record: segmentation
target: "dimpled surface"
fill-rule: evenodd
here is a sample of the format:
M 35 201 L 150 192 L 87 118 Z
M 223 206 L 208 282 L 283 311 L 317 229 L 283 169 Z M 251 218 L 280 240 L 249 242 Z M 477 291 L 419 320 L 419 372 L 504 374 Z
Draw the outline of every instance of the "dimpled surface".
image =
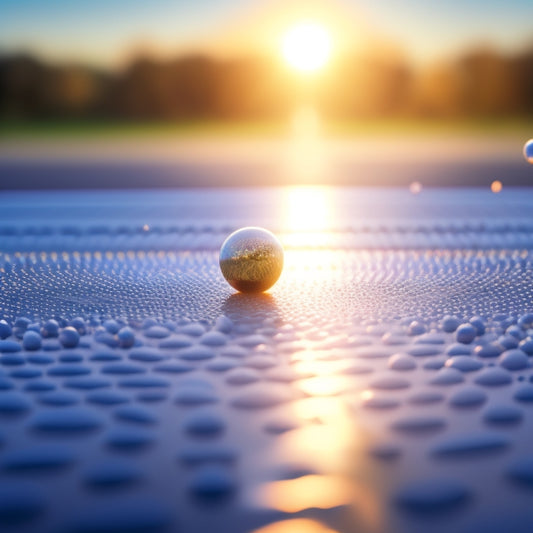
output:
M 0 201 L 0 345 L 0 530 L 4 533 L 136 531 L 202 533 L 295 532 L 332 531 L 341 533 L 531 531 L 533 400 L 533 372 L 530 346 L 533 335 L 533 193 L 506 188 L 499 194 L 464 189 L 433 191 L 426 188 L 415 196 L 408 191 L 320 190 L 319 198 L 329 197 L 332 218 L 320 221 L 318 208 L 302 227 L 303 212 L 289 217 L 272 210 L 286 201 L 284 190 L 4 194 Z M 219 249 L 228 233 L 254 223 L 273 229 L 285 247 L 284 273 L 268 293 L 236 294 L 220 274 Z
M 220 267 L 223 275 L 230 285 L 241 292 L 262 292 L 270 288 L 278 280 L 283 268 L 283 249 L 276 237 L 269 231 L 256 227 L 247 227 L 232 233 L 223 243 L 220 252 Z

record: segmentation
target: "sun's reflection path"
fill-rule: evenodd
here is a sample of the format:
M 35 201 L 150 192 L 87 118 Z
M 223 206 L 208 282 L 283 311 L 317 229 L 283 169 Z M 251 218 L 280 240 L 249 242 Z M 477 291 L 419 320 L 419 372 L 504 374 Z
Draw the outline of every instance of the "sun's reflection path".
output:
M 321 131 L 321 122 L 319 114 L 313 107 L 301 106 L 292 114 L 290 126 L 290 137 L 286 145 L 285 162 L 285 171 L 291 183 L 312 184 L 323 183 L 327 182 L 328 167 L 325 146 Z
M 307 186 L 303 187 L 292 187 L 285 189 L 282 206 L 282 225 L 284 232 L 282 239 L 284 245 L 288 248 L 318 248 L 331 246 L 330 235 L 335 225 L 336 220 L 335 213 L 335 199 L 330 188 L 326 186 Z
M 327 350 L 319 348 L 329 339 L 322 336 L 311 338 L 298 334 L 297 329 L 288 329 L 281 335 L 277 346 L 279 355 L 290 369 L 292 386 L 297 392 L 296 399 L 277 414 L 294 421 L 294 425 L 287 424 L 287 430 L 278 435 L 266 453 L 265 463 L 287 465 L 286 474 L 271 473 L 255 488 L 255 504 L 288 514 L 305 512 L 311 509 L 336 510 L 348 518 L 350 526 L 358 523 L 364 532 L 382 531 L 383 514 L 377 488 L 368 482 L 365 451 L 375 437 L 359 422 L 353 407 L 353 399 L 368 387 L 363 373 L 349 374 L 345 372 L 347 353 L 340 350 Z M 294 346 L 300 348 L 292 352 L 286 350 L 292 337 Z M 309 526 L 311 531 L 322 531 L 319 526 L 313 523 Z M 279 531 L 284 531 L 281 525 Z

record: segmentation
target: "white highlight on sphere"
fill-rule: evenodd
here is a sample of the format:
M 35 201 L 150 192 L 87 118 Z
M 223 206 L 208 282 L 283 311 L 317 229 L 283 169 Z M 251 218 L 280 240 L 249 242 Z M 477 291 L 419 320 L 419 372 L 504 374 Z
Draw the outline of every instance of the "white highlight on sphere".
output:
M 317 70 L 325 65 L 329 58 L 331 51 L 331 39 L 329 34 L 323 26 L 312 22 L 305 22 L 292 27 L 286 34 L 283 40 L 282 49 L 283 55 L 286 61 L 294 68 L 301 71 L 308 72 Z

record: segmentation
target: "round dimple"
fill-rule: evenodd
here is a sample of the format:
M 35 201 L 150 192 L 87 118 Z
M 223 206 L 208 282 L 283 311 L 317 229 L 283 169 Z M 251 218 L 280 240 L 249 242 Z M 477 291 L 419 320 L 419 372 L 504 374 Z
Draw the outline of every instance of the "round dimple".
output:
M 121 375 L 135 374 L 146 373 L 146 367 L 137 364 L 127 363 L 111 363 L 102 366 L 100 371 L 104 374 Z
M 0 340 L 0 352 L 3 353 L 12 353 L 21 351 L 22 349 L 21 345 L 17 342 L 12 340 Z M 4 360 L 4 356 L 0 357 L 0 361 Z
M 130 401 L 129 396 L 125 394 L 118 391 L 112 390 L 97 390 L 89 393 L 85 396 L 85 400 L 89 403 L 105 406 L 111 406 L 126 403 Z
M 171 332 L 166 328 L 161 326 L 155 325 L 154 325 L 144 331 L 144 335 L 149 338 L 160 339 L 161 339 L 165 338 L 169 336 Z
M 461 343 L 453 343 L 448 346 L 445 350 L 445 354 L 452 356 L 467 355 L 465 356 L 471 355 L 472 351 L 472 347 Z
M 514 425 L 522 421 L 524 415 L 521 409 L 512 405 L 492 405 L 487 408 L 483 414 L 483 420 L 487 423 L 493 425 Z
M 211 391 L 200 387 L 186 386 L 179 389 L 175 397 L 175 402 L 182 405 L 189 405 L 189 406 L 213 403 L 218 402 L 218 397 Z
M 512 349 L 504 352 L 500 355 L 498 361 L 501 366 L 506 369 L 512 371 L 523 370 L 529 366 L 529 362 L 528 357 L 522 350 L 516 349 Z
M 518 387 L 515 391 L 513 396 L 515 400 L 525 403 L 529 403 L 533 402 L 533 384 L 525 384 Z
M 185 348 L 191 346 L 193 342 L 191 338 L 185 335 L 176 334 L 169 338 L 163 339 L 159 344 L 159 348 L 164 349 L 174 349 Z
M 363 399 L 361 403 L 362 407 L 372 409 L 383 410 L 392 409 L 397 407 L 401 404 L 397 399 L 386 396 L 377 396 L 373 395 L 368 398 Z
M 77 395 L 67 391 L 51 391 L 41 394 L 38 399 L 41 403 L 45 405 L 56 406 L 64 406 L 73 405 L 79 402 L 79 398 Z
M 203 464 L 216 463 L 229 464 L 235 462 L 238 457 L 238 451 L 233 447 L 219 443 L 211 443 L 207 444 L 197 442 L 193 445 L 186 445 L 177 453 L 178 460 L 186 464 L 195 466 Z
M 436 356 L 438 357 L 433 357 L 428 360 L 424 362 L 423 367 L 426 370 L 439 370 L 444 367 L 445 364 L 447 360 L 447 356 Z
M 47 373 L 51 376 L 60 376 L 58 377 L 73 376 L 86 375 L 91 373 L 91 368 L 82 365 L 74 364 L 59 364 L 48 369 Z
M 445 364 L 446 367 L 456 369 L 462 372 L 471 372 L 479 370 L 483 367 L 483 363 L 475 359 L 470 356 L 464 355 L 457 355 L 459 356 L 454 356 L 447 360 Z
M 25 385 L 24 390 L 31 392 L 42 392 L 51 391 L 56 389 L 56 384 L 51 381 L 38 379 L 31 381 Z M 1 384 L 1 377 L 0 380 L 0 390 L 2 389 Z
M 464 484 L 457 480 L 445 478 L 435 478 L 411 482 L 401 487 L 396 496 L 396 502 L 402 507 L 412 512 L 423 513 L 437 513 L 449 510 L 464 502 L 469 495 L 469 491 Z
M 9 376 L 16 379 L 33 379 L 42 376 L 42 370 L 37 368 L 24 367 L 22 368 L 18 368 L 10 372 Z
M 18 481 L 10 480 L 6 481 L 0 481 L 0 524 L 10 527 L 18 527 L 18 525 L 35 519 L 45 508 L 45 499 L 40 489 L 35 485 L 31 483 L 25 483 Z
M 133 427 L 131 428 L 119 428 L 111 429 L 105 437 L 104 439 L 106 444 L 111 448 L 123 451 L 140 451 L 147 448 L 155 442 L 155 435 L 152 433 L 142 429 Z
M 143 476 L 142 473 L 135 464 L 115 459 L 102 462 L 90 467 L 83 475 L 83 480 L 86 485 L 92 488 L 99 489 L 111 489 L 131 485 L 141 480 Z
M 256 370 L 249 368 L 237 368 L 230 371 L 226 376 L 225 380 L 228 384 L 233 385 L 245 385 L 250 383 L 254 383 L 260 380 L 260 374 Z
M 13 366 L 22 365 L 26 363 L 24 357 L 16 353 L 5 353 L 0 356 L 0 363 L 4 366 Z
M 189 490 L 197 497 L 210 499 L 226 497 L 230 495 L 236 488 L 236 484 L 233 478 L 230 474 L 228 470 L 216 465 L 201 466 L 195 473 L 190 485 Z
M 202 336 L 205 332 L 205 328 L 202 324 L 198 323 L 193 323 L 183 326 L 180 330 L 183 334 L 194 337 L 198 337 Z
M 417 365 L 416 361 L 414 357 L 406 354 L 395 354 L 389 358 L 388 363 L 388 368 L 392 370 L 401 371 L 407 371 L 415 369 Z
M 185 432 L 193 436 L 200 437 L 213 437 L 221 434 L 224 430 L 226 425 L 223 419 L 216 413 L 209 411 L 194 411 L 183 420 L 183 428 Z
M 442 349 L 440 346 L 431 344 L 414 344 L 406 349 L 407 354 L 417 357 L 430 356 L 437 355 L 442 353 Z
M 474 382 L 477 384 L 489 387 L 502 386 L 510 384 L 512 381 L 512 376 L 509 371 L 503 368 L 495 367 L 490 368 L 485 368 L 475 377 Z
M 444 400 L 444 395 L 437 391 L 427 390 L 429 391 L 420 391 L 415 393 L 408 398 L 408 402 L 413 405 L 429 405 L 439 403 Z
M 455 368 L 441 368 L 437 373 L 430 381 L 429 383 L 433 385 L 446 386 L 458 384 L 464 382 L 464 377 L 461 371 L 460 371 Z
M 220 354 L 224 356 L 240 359 L 245 357 L 249 354 L 249 350 L 241 346 L 233 345 L 229 345 L 221 349 Z
M 189 361 L 200 361 L 208 359 L 211 359 L 215 357 L 215 352 L 209 347 L 201 345 L 197 345 L 186 348 L 180 349 L 177 354 L 179 358 Z
M 399 458 L 401 454 L 401 450 L 399 446 L 388 442 L 386 443 L 379 443 L 371 447 L 368 451 L 369 455 L 377 459 L 385 461 L 392 461 Z
M 108 387 L 112 384 L 108 379 L 92 376 L 87 376 L 83 377 L 71 378 L 64 381 L 64 387 L 85 390 L 90 390 Z
M 34 353 L 36 354 L 32 354 L 28 355 L 26 359 L 28 363 L 39 365 L 45 365 L 52 364 L 55 360 L 54 358 L 46 354 L 42 353 Z
M 150 425 L 154 424 L 158 421 L 157 417 L 153 411 L 147 409 L 137 405 L 125 405 L 116 409 L 114 412 L 115 417 L 121 421 L 145 425 Z
M 51 471 L 63 468 L 73 463 L 76 458 L 71 448 L 56 444 L 36 444 L 36 445 L 7 452 L 3 455 L 1 463 L 3 469 L 12 472 L 22 472 Z
M 213 360 L 206 363 L 205 369 L 214 372 L 226 372 L 236 367 L 238 364 L 234 359 L 218 357 Z
M 433 433 L 443 429 L 446 427 L 446 421 L 444 418 L 436 416 L 409 416 L 394 421 L 391 425 L 391 428 L 396 431 L 403 433 L 416 434 L 420 434 Z
M 475 407 L 487 402 L 487 394 L 483 390 L 476 387 L 467 386 L 453 393 L 450 397 L 449 402 L 451 406 L 461 408 Z
M 501 451 L 508 447 L 510 443 L 510 439 L 503 435 L 492 433 L 474 433 L 472 434 L 460 435 L 448 438 L 438 443 L 432 448 L 431 452 L 434 456 L 444 458 L 473 457 L 482 456 L 487 453 Z
M 170 361 L 172 362 L 167 362 L 156 365 L 153 368 L 154 371 L 167 373 L 172 374 L 180 374 L 188 372 L 194 370 L 194 366 L 184 363 L 180 361 Z
M 224 345 L 229 341 L 226 335 L 219 331 L 211 331 L 204 334 L 200 339 L 200 343 L 209 346 L 220 346 Z
M 168 356 L 163 353 L 159 350 L 154 348 L 143 346 L 144 347 L 132 348 L 129 354 L 129 358 L 136 361 L 145 362 L 157 362 L 167 358 Z
M 118 382 L 119 386 L 129 388 L 152 388 L 169 387 L 170 383 L 166 380 L 155 376 L 139 376 L 137 377 L 131 377 L 122 379 Z
M 33 418 L 30 422 L 30 427 L 36 430 L 47 432 L 83 432 L 98 429 L 103 423 L 102 418 L 92 411 L 82 407 L 68 407 L 58 410 L 43 410 L 35 414 Z
M 23 414 L 31 409 L 31 404 L 24 394 L 13 391 L 9 391 L 5 392 L 0 392 L 0 415 L 9 416 L 13 416 Z
M 504 348 L 498 343 L 490 343 L 478 346 L 474 350 L 475 355 L 484 358 L 494 358 L 499 356 L 503 352 Z
M 117 353 L 109 351 L 96 351 L 88 358 L 92 361 L 101 362 L 105 362 L 118 361 L 122 359 L 121 355 Z
M 506 470 L 507 475 L 513 480 L 517 482 L 533 488 L 533 455 L 525 455 L 527 456 L 522 456 L 515 459 L 509 464 Z

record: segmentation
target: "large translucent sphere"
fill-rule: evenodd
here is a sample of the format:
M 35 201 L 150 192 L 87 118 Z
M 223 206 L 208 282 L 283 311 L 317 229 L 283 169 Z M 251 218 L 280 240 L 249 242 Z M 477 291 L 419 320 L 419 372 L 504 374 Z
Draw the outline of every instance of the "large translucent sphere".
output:
M 262 292 L 270 288 L 278 279 L 283 269 L 283 249 L 278 239 L 270 231 L 257 227 L 247 227 L 236 231 L 229 236 L 222 245 L 220 252 L 220 267 L 223 275 L 230 285 L 241 292 Z
M 529 139 L 525 144 L 523 149 L 523 153 L 525 158 L 528 162 L 533 164 L 533 139 Z

